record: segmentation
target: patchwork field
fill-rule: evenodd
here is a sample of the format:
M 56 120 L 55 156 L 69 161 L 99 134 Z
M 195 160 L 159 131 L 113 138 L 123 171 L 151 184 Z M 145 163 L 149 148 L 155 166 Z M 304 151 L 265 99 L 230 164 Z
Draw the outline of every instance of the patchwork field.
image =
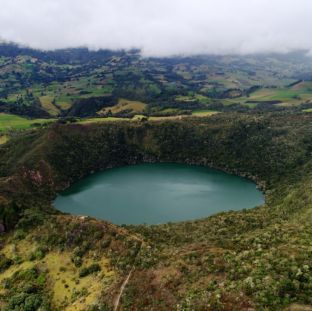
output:
M 302 82 L 293 86 L 280 88 L 263 88 L 251 93 L 249 97 L 243 97 L 231 100 L 234 102 L 238 102 L 248 104 L 274 103 L 281 106 L 288 105 L 297 105 L 306 102 L 312 102 L 312 81 L 307 82 Z
M 172 116 L 190 113 L 197 110 L 246 110 L 256 108 L 264 103 L 261 109 L 271 110 L 293 108 L 312 101 L 312 60 L 304 54 L 283 56 L 279 55 L 245 56 L 230 55 L 221 57 L 210 55 L 193 57 L 147 58 L 142 57 L 139 51 L 90 51 L 86 49 L 71 49 L 64 51 L 40 52 L 29 49 L 20 49 L 17 45 L 0 45 L 0 105 L 6 105 L 1 111 L 35 118 L 50 117 L 94 117 L 98 111 L 102 115 L 129 117 L 129 115 L 142 114 L 149 116 Z M 112 98 L 110 102 L 106 101 L 108 97 Z M 35 107 L 35 111 L 28 108 Z
M 245 107 L 254 108 L 262 104 L 269 104 L 277 106 L 285 106 L 283 107 L 292 106 L 297 106 L 304 103 L 312 103 L 312 81 L 303 81 L 293 86 L 277 87 L 270 87 L 260 88 L 253 92 L 248 95 L 240 96 L 235 96 L 232 98 L 214 99 L 201 95 L 197 94 L 190 96 L 180 96 L 176 99 L 183 102 L 193 102 L 197 101 L 204 105 L 208 106 L 212 103 L 218 103 L 222 104 L 226 106 L 236 104 L 238 104 Z

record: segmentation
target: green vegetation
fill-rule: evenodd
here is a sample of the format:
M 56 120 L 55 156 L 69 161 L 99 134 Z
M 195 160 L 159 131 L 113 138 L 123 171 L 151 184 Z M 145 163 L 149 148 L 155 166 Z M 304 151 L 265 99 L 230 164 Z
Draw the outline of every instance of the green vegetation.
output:
M 210 56 L 159 58 L 142 58 L 139 51 L 89 51 L 85 49 L 72 49 L 46 52 L 23 48 L 10 44 L 0 44 L 0 112 L 35 118 L 64 117 L 87 117 L 102 116 L 130 118 L 137 114 L 163 117 L 190 114 L 196 110 L 237 111 L 260 110 L 270 111 L 283 110 L 296 111 L 301 108 L 311 108 L 312 94 L 311 59 L 302 53 L 295 53 L 287 55 L 227 56 Z
M 101 266 L 100 268 L 99 264 L 93 264 L 88 267 L 82 268 L 79 273 L 79 277 L 84 277 L 89 275 L 93 273 L 101 271 Z
M 86 305 L 93 305 L 99 298 L 103 289 L 110 291 L 117 285 L 119 274 L 126 269 L 119 261 L 136 242 L 135 236 L 131 237 L 126 235 L 122 230 L 106 223 L 101 223 L 90 219 L 76 218 L 58 215 L 50 215 L 34 210 L 25 210 L 17 225 L 19 230 L 23 232 L 23 236 L 9 234 L 4 238 L 5 246 L 1 249 L 0 266 L 0 301 L 1 309 L 5 306 L 5 310 L 25 309 L 28 302 L 36 297 L 36 307 L 29 308 L 36 311 L 39 307 L 44 310 L 85 310 Z M 79 268 L 76 264 L 79 256 Z M 131 257 L 126 263 L 131 264 Z M 18 299 L 21 295 L 24 299 Z
M 38 127 L 40 126 L 55 121 L 52 119 L 28 119 L 20 117 L 15 115 L 0 113 L 0 132 L 5 132 L 13 130 L 20 130 L 27 129 L 33 127 Z M 2 137 L 1 141 L 4 142 L 6 141 L 6 136 L 0 136 Z
M 312 305 L 312 160 L 312 91 L 312 60 L 301 53 L 284 55 L 175 57 L 171 58 L 143 58 L 138 51 L 89 51 L 83 48 L 54 51 L 40 51 L 0 43 L 0 309 L 8 311 L 19 310 L 114 310 L 114 303 L 122 288 L 119 310 L 235 311 L 310 310 Z M 194 221 L 156 226 L 117 226 L 83 216 L 64 215 L 53 208 L 52 202 L 56 195 L 76 181 L 96 171 L 130 164 L 159 161 L 195 164 L 214 167 L 252 179 L 266 192 L 266 204 L 255 209 L 224 213 Z
M 300 105 L 301 103 L 312 102 L 312 81 L 306 82 L 301 82 L 293 86 L 289 86 L 281 88 L 265 88 L 257 90 L 249 95 L 248 97 L 241 97 L 232 101 L 237 101 L 241 103 L 247 103 L 245 104 L 252 103 L 258 104 L 265 103 L 274 103 L 279 106 Z
M 98 309 L 112 310 L 122 284 L 132 270 L 121 299 L 121 309 L 156 310 L 283 310 L 292 305 L 312 305 L 311 219 L 312 201 L 311 155 L 312 119 L 310 114 L 299 113 L 291 115 L 282 113 L 224 113 L 206 117 L 154 122 L 111 122 L 83 124 L 56 124 L 46 129 L 24 132 L 13 137 L 0 149 L 0 197 L 2 225 L 7 231 L 1 237 L 3 247 L 0 252 L 0 307 L 10 310 L 30 304 L 31 308 L 47 310 L 85 310 L 95 304 Z M 119 227 L 89 218 L 63 215 L 52 208 L 51 201 L 58 192 L 90 172 L 116 166 L 145 162 L 163 161 L 192 163 L 211 166 L 251 178 L 266 192 L 266 204 L 258 208 L 236 212 L 226 212 L 201 220 L 156 226 L 133 226 Z
M 119 99 L 118 104 L 112 107 L 108 107 L 98 112 L 99 115 L 114 116 L 130 116 L 138 114 L 143 113 L 147 105 L 144 103 L 137 101 L 131 101 L 124 99 Z

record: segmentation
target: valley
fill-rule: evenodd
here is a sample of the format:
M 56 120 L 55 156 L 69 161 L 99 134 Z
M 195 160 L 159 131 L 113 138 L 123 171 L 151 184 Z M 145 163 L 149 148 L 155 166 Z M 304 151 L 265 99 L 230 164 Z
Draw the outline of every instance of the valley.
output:
M 312 311 L 312 18 L 312 0 L 256 0 L 91 0 L 12 0 L 1 1 L 0 18 L 0 311 Z
M 0 17 L 0 311 L 312 311 L 312 0 L 256 0 L 91 0 L 12 0 L 1 2 Z
M 15 133 L 8 142 L 0 146 L 0 180 L 1 228 L 6 231 L 1 236 L 0 266 L 2 278 L 0 296 L 1 306 L 7 311 L 21 306 L 51 310 L 114 310 L 114 303 L 120 294 L 123 283 L 127 280 L 118 304 L 119 310 L 191 310 L 195 304 L 197 310 L 246 310 L 284 310 L 295 305 L 304 307 L 312 304 L 311 235 L 311 160 L 312 114 L 302 112 L 290 114 L 283 112 L 248 113 L 226 112 L 207 117 L 170 120 L 137 122 L 121 121 L 81 124 L 52 123 L 45 128 L 37 128 Z M 252 209 L 224 212 L 203 219 L 158 225 L 118 226 L 89 217 L 63 214 L 53 208 L 52 202 L 58 193 L 91 173 L 111 168 L 143 163 L 155 163 L 160 162 L 195 164 L 216 168 L 254 180 L 265 193 L 266 201 L 264 205 Z M 91 281 L 92 287 L 86 286 Z
M 100 50 L 96 51 L 81 48 L 52 51 L 41 51 L 10 44 L 0 44 L 0 112 L 35 118 L 67 118 L 106 117 L 131 118 L 137 114 L 154 117 L 185 115 L 191 114 L 195 111 L 247 111 L 251 109 L 271 111 L 280 110 L 298 110 L 311 108 L 312 96 L 311 74 L 312 62 L 310 57 L 301 52 L 285 55 L 274 54 L 270 55 L 241 56 L 203 56 L 160 58 L 148 58 L 142 57 L 139 50 L 123 51 Z

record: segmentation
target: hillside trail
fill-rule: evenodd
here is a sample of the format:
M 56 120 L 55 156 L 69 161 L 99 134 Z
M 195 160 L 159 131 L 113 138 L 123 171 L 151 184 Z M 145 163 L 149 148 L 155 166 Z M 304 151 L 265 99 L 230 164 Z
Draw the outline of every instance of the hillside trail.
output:
M 130 271 L 126 278 L 122 284 L 120 290 L 120 291 L 114 302 L 114 311 L 117 311 L 120 303 L 120 300 L 123 294 L 125 288 L 134 270 L 134 266 L 133 266 Z
M 126 287 L 131 277 L 131 276 L 135 269 L 135 263 L 138 256 L 141 250 L 142 246 L 142 244 L 141 243 L 140 248 L 136 255 L 132 266 L 130 271 L 122 284 L 120 288 L 119 294 L 118 295 L 114 301 L 114 311 L 117 311 L 119 307 L 121 298 Z

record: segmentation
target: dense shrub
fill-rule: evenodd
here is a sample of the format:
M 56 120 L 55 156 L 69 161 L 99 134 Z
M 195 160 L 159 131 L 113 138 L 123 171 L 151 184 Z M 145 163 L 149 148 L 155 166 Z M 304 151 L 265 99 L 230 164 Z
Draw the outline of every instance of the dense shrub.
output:
M 101 266 L 100 268 L 99 264 L 94 263 L 96 264 L 93 264 L 87 267 L 82 268 L 79 273 L 79 277 L 84 277 L 89 275 L 93 273 L 101 271 Z

